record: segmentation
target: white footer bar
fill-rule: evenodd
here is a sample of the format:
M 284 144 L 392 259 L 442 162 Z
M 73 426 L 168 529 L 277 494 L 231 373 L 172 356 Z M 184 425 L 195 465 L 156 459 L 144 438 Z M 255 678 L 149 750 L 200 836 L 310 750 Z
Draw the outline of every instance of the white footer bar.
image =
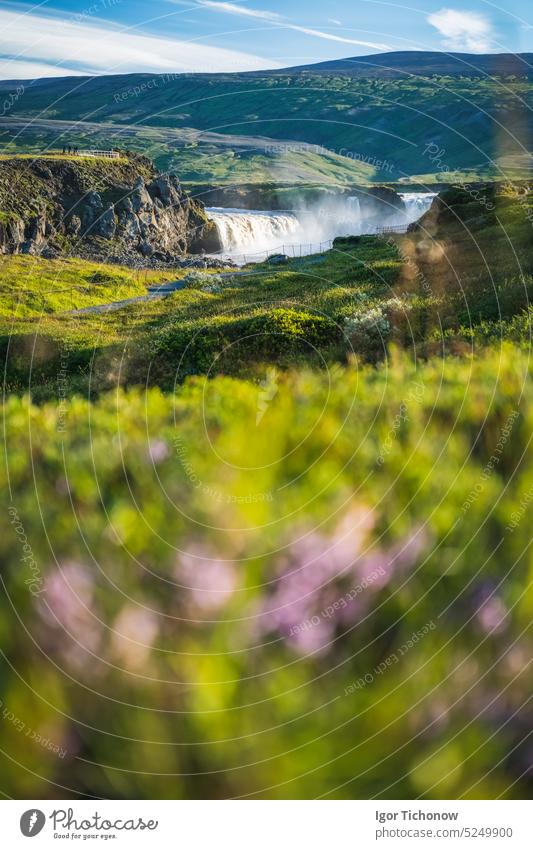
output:
M 531 819 L 533 803 L 526 801 L 413 802 L 397 801 L 85 801 L 0 801 L 1 844 L 6 847 L 31 846 L 36 848 L 69 844 L 125 847 L 186 847 L 190 849 L 297 849 L 324 849 L 327 845 L 363 849 L 371 846 L 394 847 L 470 847 L 483 846 L 492 849 L 531 849 L 533 842 Z

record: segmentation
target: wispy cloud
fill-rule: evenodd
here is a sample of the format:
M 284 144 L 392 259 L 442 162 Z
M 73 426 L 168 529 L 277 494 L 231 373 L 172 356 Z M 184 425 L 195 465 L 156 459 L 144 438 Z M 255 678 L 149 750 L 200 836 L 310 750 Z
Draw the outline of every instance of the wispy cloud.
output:
M 265 10 L 250 8 L 234 3 L 215 0 L 198 0 L 199 6 L 223 13 L 255 18 L 274 24 L 279 27 L 302 33 L 316 38 L 364 47 L 377 50 L 391 50 L 390 46 L 386 44 L 339 36 L 328 32 L 291 23 L 281 15 Z
M 308 35 L 332 41 L 360 46 L 372 49 L 386 51 L 391 49 L 390 45 L 382 43 L 369 42 L 364 40 L 354 39 L 339 36 L 326 32 L 301 26 L 287 24 L 286 26 L 290 29 L 298 31 Z
M 270 21 L 280 20 L 282 16 L 274 12 L 259 10 L 242 6 L 228 2 L 217 2 L 217 0 L 201 0 L 200 6 L 211 8 L 225 13 L 265 20 Z
M 196 42 L 189 42 L 124 31 L 110 24 L 79 23 L 62 17 L 0 10 L 0 78 L 7 79 L 78 74 L 92 74 L 145 72 L 154 73 L 258 70 L 273 66 L 272 62 L 255 55 Z
M 449 8 L 444 8 L 439 11 L 431 14 L 427 17 L 427 21 L 438 30 L 444 38 L 443 45 L 448 51 L 487 52 L 494 48 L 494 33 L 490 20 L 480 13 L 471 11 L 461 11 Z

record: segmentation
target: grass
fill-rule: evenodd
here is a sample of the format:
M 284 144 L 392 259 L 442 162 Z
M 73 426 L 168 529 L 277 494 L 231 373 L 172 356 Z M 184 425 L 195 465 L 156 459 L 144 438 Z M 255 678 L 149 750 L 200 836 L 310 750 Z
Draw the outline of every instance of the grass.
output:
M 0 256 L 0 315 L 5 320 L 32 319 L 43 320 L 46 316 L 146 294 L 147 285 L 176 279 L 184 271 L 137 271 L 114 265 L 110 266 L 72 258 L 45 260 L 36 257 L 22 256 Z
M 25 128 L 17 130 L 16 136 L 0 127 L 0 144 L 4 152 L 0 156 L 0 160 L 16 156 L 20 158 L 70 158 L 56 153 L 47 153 L 62 137 L 81 148 L 112 146 L 125 147 L 150 157 L 160 170 L 176 172 L 185 185 L 230 185 L 274 183 L 333 185 L 366 185 L 380 180 L 379 170 L 371 164 L 307 145 L 290 144 L 284 145 L 269 139 L 251 136 L 241 137 L 213 133 L 205 135 L 189 128 L 178 130 L 171 128 L 124 127 L 79 123 L 68 131 L 63 122 L 37 121 Z M 75 161 L 84 157 L 69 157 Z
M 362 298 L 369 305 L 389 294 L 401 264 L 393 249 L 374 238 L 362 238 L 347 249 L 330 251 L 326 254 L 292 261 L 287 270 L 279 271 L 267 264 L 250 269 L 250 274 L 226 280 L 220 293 L 214 294 L 193 289 L 180 291 L 162 300 L 152 300 L 109 313 L 65 317 L 60 310 L 86 306 L 140 294 L 146 281 L 127 270 L 87 264 L 77 260 L 54 264 L 47 261 L 19 257 L 11 258 L 4 266 L 4 275 L 12 281 L 4 302 L 4 350 L 9 344 L 10 356 L 8 372 L 11 388 L 28 386 L 25 352 L 31 339 L 42 356 L 34 366 L 33 378 L 39 381 L 38 394 L 53 390 L 53 380 L 62 349 L 66 346 L 79 358 L 73 386 L 82 391 L 81 379 L 92 380 L 93 386 L 102 388 L 106 382 L 107 366 L 97 377 L 91 365 L 96 353 L 105 360 L 123 360 L 123 376 L 126 381 L 144 381 L 146 362 L 152 360 L 152 380 L 170 386 L 182 356 L 180 377 L 210 368 L 213 356 L 226 345 L 225 334 L 241 333 L 243 322 L 267 321 L 273 309 L 303 309 L 340 322 Z M 245 352 L 231 345 L 225 362 L 216 367 L 235 373 L 253 373 L 262 357 L 252 346 Z M 19 312 L 12 313 L 12 300 L 22 283 L 34 291 L 24 295 Z M 188 272 L 182 268 L 179 272 L 152 273 L 152 282 L 178 278 Z M 284 353 L 280 361 L 290 365 L 297 351 Z M 71 292 L 57 290 L 68 287 L 71 282 L 76 285 L 74 303 Z M 335 333 L 330 340 L 335 350 L 338 341 Z M 95 273 L 105 282 L 94 285 Z M 43 295 L 52 285 L 56 291 L 51 295 Z M 34 268 L 31 277 L 25 271 Z

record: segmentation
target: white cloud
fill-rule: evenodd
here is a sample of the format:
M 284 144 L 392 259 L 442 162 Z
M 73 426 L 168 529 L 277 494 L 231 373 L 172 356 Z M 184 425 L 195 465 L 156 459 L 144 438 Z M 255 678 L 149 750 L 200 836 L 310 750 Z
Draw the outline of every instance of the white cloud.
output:
M 0 56 L 0 80 L 24 80 L 35 79 L 45 77 L 59 77 L 84 75 L 83 71 L 78 71 L 68 70 L 60 66 L 49 65 L 30 61 L 11 59 L 2 59 Z
M 33 14 L 22 14 L 0 9 L 0 79 L 23 78 L 22 71 L 33 76 L 63 76 L 82 73 L 91 74 L 144 72 L 155 73 L 259 70 L 274 66 L 272 62 L 252 54 L 216 47 L 211 45 L 122 31 L 110 25 L 79 23 L 64 18 Z
M 494 48 L 493 41 L 494 35 L 491 23 L 484 15 L 477 12 L 467 11 L 461 11 L 449 8 L 444 8 L 439 11 L 428 16 L 427 21 L 439 31 L 444 38 L 443 46 L 449 51 L 487 52 Z
M 217 0 L 198 0 L 198 5 L 205 8 L 210 8 L 216 11 L 264 20 L 282 28 L 303 33 L 310 36 L 332 41 L 360 46 L 377 50 L 391 50 L 390 45 L 338 36 L 327 32 L 289 23 L 280 15 L 269 11 L 253 9 L 229 2 L 224 2 Z

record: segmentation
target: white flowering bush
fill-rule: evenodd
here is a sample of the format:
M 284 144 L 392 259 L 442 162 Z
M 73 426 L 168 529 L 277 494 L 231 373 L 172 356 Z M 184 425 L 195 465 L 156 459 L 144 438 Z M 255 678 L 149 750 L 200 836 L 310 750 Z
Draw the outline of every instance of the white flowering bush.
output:
M 381 307 L 374 307 L 369 310 L 346 317 L 344 323 L 344 331 L 347 337 L 351 339 L 355 336 L 361 336 L 385 338 L 390 332 L 390 322 L 384 314 Z
M 211 294 L 218 294 L 222 292 L 223 288 L 232 282 L 232 278 L 225 278 L 217 274 L 210 274 L 195 270 L 188 273 L 183 279 L 184 287 L 190 289 L 194 289 Z
M 383 302 L 382 309 L 406 312 L 412 310 L 412 304 L 407 297 L 401 297 L 393 296 L 393 297 Z

